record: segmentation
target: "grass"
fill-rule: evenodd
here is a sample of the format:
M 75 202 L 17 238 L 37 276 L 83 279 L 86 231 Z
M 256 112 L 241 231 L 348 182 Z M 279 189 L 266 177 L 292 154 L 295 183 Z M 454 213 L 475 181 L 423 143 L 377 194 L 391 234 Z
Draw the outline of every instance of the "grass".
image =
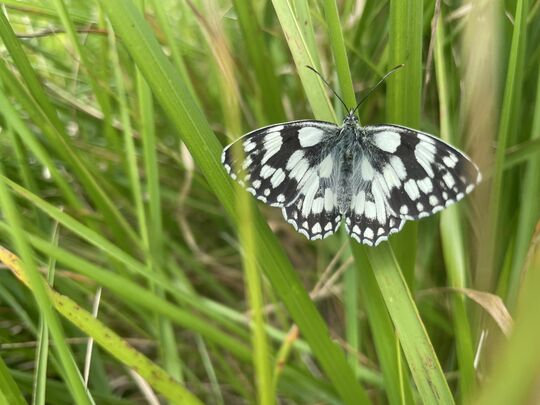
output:
M 525 0 L 506 1 L 503 6 L 479 1 L 469 7 L 436 1 L 380 2 L 274 0 L 261 3 L 214 1 L 5 1 L 0 15 L 0 163 L 0 258 L 6 269 L 0 273 L 0 298 L 3 327 L 0 331 L 0 403 L 145 403 L 160 400 L 172 403 L 367 403 L 523 403 L 534 394 L 540 371 L 539 330 L 536 320 L 538 277 L 538 148 L 540 99 L 537 3 Z M 219 163 L 222 147 L 248 130 L 271 123 L 311 117 L 338 122 L 345 111 L 307 64 L 325 75 L 350 107 L 384 73 L 398 64 L 405 64 L 359 108 L 361 123 L 394 122 L 428 131 L 467 151 L 480 165 L 486 180 L 463 202 L 431 218 L 414 222 L 378 248 L 361 247 L 343 232 L 322 242 L 309 242 L 287 225 L 277 210 L 259 205 L 229 179 Z M 472 302 L 461 292 L 464 288 L 499 295 L 515 320 L 514 332 L 505 340 L 489 310 Z

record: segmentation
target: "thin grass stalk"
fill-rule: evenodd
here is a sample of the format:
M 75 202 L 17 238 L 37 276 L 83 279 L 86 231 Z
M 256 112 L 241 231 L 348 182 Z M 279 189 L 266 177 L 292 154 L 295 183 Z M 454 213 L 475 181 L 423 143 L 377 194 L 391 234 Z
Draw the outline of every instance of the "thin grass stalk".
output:
M 522 269 L 524 268 L 527 251 L 528 251 L 540 210 L 540 205 L 538 197 L 540 194 L 540 160 L 537 156 L 531 158 L 527 163 L 523 177 L 523 183 L 521 186 L 521 197 L 518 212 L 519 212 L 512 262 L 512 266 L 506 300 L 512 308 L 517 299 L 520 289 L 522 286 Z M 533 112 L 533 121 L 531 129 L 531 142 L 540 141 L 540 69 L 537 78 L 536 97 Z M 527 151 L 535 151 L 529 144 L 525 149 Z M 505 163 L 509 160 L 507 155 Z
M 345 43 L 337 7 L 336 0 L 325 0 L 324 5 L 324 11 L 328 27 L 328 31 L 330 43 L 341 90 L 341 95 L 347 105 L 348 108 L 353 108 L 357 105 L 347 56 Z M 343 113 L 348 113 L 348 110 Z
M 275 394 L 270 365 L 271 355 L 265 330 L 265 322 L 263 314 L 263 308 L 264 304 L 261 277 L 258 271 L 256 262 L 257 250 L 251 224 L 251 220 L 253 207 L 250 197 L 247 193 L 241 193 L 237 199 L 238 213 L 240 220 L 238 224 L 238 231 L 243 261 L 245 285 L 253 324 L 251 341 L 252 345 L 252 355 L 255 374 L 254 379 L 257 392 L 257 403 L 263 405 L 270 405 L 275 404 L 276 393 Z
M 61 323 L 56 314 L 52 309 L 51 303 L 45 286 L 34 261 L 32 249 L 27 242 L 24 229 L 17 208 L 11 195 L 4 181 L 0 181 L 0 198 L 3 214 L 12 227 L 11 237 L 14 244 L 21 257 L 24 274 L 28 279 L 29 286 L 33 294 L 41 314 L 48 326 L 52 338 L 54 342 L 57 355 L 64 371 L 63 375 L 70 393 L 75 401 L 79 404 L 86 404 L 90 405 L 92 401 L 84 386 L 71 351 L 65 341 L 65 337 Z M 3 169 L 0 163 L 0 175 L 3 175 Z
M 45 319 L 41 318 L 39 323 L 38 342 L 38 347 L 36 351 L 36 364 L 34 374 L 34 379 L 32 399 L 32 405 L 45 405 L 46 394 L 47 370 L 49 350 L 49 332 Z M 56 262 L 54 258 L 49 258 L 47 273 L 47 284 L 52 287 L 54 283 L 55 272 L 56 266 Z M 55 224 L 52 234 L 51 243 L 58 246 L 58 224 Z
M 499 239 L 498 227 L 501 223 L 501 208 L 503 196 L 502 192 L 503 186 L 504 163 L 506 155 L 507 145 L 513 131 L 512 122 L 518 117 L 514 117 L 514 106 L 518 101 L 522 82 L 526 41 L 527 15 L 529 8 L 529 0 L 516 0 L 514 25 L 504 92 L 495 156 L 495 170 L 492 182 L 489 211 L 491 228 L 488 244 L 488 249 L 485 266 L 492 270 L 494 263 L 494 257 L 498 254 L 497 246 Z M 517 284 L 521 275 L 518 269 L 518 273 L 512 274 L 512 291 L 508 303 L 511 309 L 515 303 Z
M 195 160 L 212 188 L 229 214 L 236 219 L 233 195 L 233 189 L 220 163 L 221 146 L 213 134 L 204 116 L 190 97 L 185 85 L 179 77 L 175 76 L 172 67 L 161 51 L 147 24 L 127 0 L 121 0 L 113 2 L 100 1 L 101 5 L 107 12 L 116 31 L 122 39 L 127 49 L 141 70 L 168 116 L 180 133 Z M 283 301 L 291 316 L 298 325 L 322 368 L 346 403 L 357 404 L 360 398 L 366 397 L 348 365 L 343 354 L 329 338 L 328 329 L 303 288 L 299 279 L 267 225 L 260 215 L 255 214 L 253 222 L 257 244 L 259 248 L 258 263 Z M 320 88 L 320 84 L 314 82 L 315 87 Z
M 424 403 L 449 404 L 454 404 L 453 398 L 426 330 L 422 322 L 404 277 L 400 270 L 395 257 L 388 244 L 383 244 L 376 249 L 365 248 L 367 255 L 372 267 L 378 269 L 374 273 L 382 295 L 386 299 L 385 303 L 392 319 L 411 372 L 421 398 Z M 384 255 L 377 250 L 385 250 Z
M 315 34 L 311 15 L 312 11 L 309 2 L 306 0 L 297 0 L 293 2 L 289 2 L 290 11 L 297 22 L 298 20 L 298 27 L 302 37 L 305 41 L 305 45 L 309 54 L 312 55 L 313 63 L 311 66 L 320 71 L 321 67 Z
M 20 139 L 36 159 L 49 171 L 52 180 L 58 187 L 63 197 L 69 205 L 76 209 L 82 209 L 83 206 L 62 174 L 47 150 L 40 144 L 28 126 L 24 123 L 3 91 L 0 91 L 0 110 L 4 118 L 10 125 L 17 134 Z M 35 182 L 28 179 L 26 182 L 30 190 L 37 191 L 37 187 L 32 184 Z M 28 168 L 26 161 L 21 161 L 21 166 Z M 0 66 L 1 71 L 5 66 Z M 23 176 L 23 178 L 28 178 L 28 176 Z
M 112 115 L 110 101 L 105 92 L 100 85 L 93 68 L 93 64 L 90 60 L 87 50 L 79 40 L 79 35 L 76 31 L 72 19 L 69 14 L 64 0 L 53 0 L 52 2 L 63 25 L 67 36 L 76 50 L 82 67 L 87 75 L 90 85 L 103 114 L 103 122 L 106 138 L 110 140 L 114 135 L 112 125 Z M 117 143 L 115 141 L 111 147 Z
M 294 6 L 290 0 L 273 0 L 272 2 L 295 63 L 296 68 L 306 94 L 315 116 L 319 119 L 332 122 L 336 122 L 336 117 L 329 99 L 327 95 L 325 86 L 317 76 L 305 66 L 311 66 L 319 70 L 319 61 L 318 54 L 314 48 L 309 45 L 311 36 L 314 36 L 312 28 L 305 18 L 299 20 L 294 11 Z M 306 7 L 303 3 L 307 1 L 303 0 L 296 4 L 298 7 Z
M 423 20 L 423 0 L 404 1 L 396 0 L 390 0 L 389 67 L 405 64 L 403 68 L 387 80 L 387 96 L 386 101 L 387 109 L 386 116 L 389 123 L 399 124 L 418 129 L 420 118 L 422 79 L 422 42 Z M 416 258 L 417 222 L 408 222 L 402 231 L 393 237 L 392 245 L 395 249 L 396 256 L 410 288 L 414 290 L 414 271 Z
M 265 42 L 263 33 L 259 24 L 258 17 L 252 2 L 240 0 L 234 0 L 234 6 L 237 14 L 238 20 L 247 49 L 250 63 L 254 70 L 256 85 L 259 90 L 256 95 L 257 99 L 261 101 L 265 117 L 268 122 L 281 122 L 285 120 L 285 114 L 281 100 L 281 85 L 275 74 L 275 69 L 273 59 Z
M 464 248 L 463 235 L 459 206 L 453 205 L 441 213 L 440 226 L 443 254 L 450 286 L 454 288 L 467 288 L 466 275 L 469 268 L 466 261 L 466 253 Z M 453 321 L 458 362 L 460 395 L 463 402 L 471 396 L 474 391 L 475 383 L 474 354 L 471 329 L 464 296 L 460 294 L 452 295 Z M 449 106 L 449 79 L 446 67 L 446 59 L 444 49 L 445 37 L 444 20 L 441 12 L 437 21 L 434 58 L 439 99 L 440 135 L 443 140 L 452 143 L 457 141 L 450 122 L 451 112 Z
M 173 403 L 183 403 L 195 405 L 202 404 L 200 400 L 176 382 L 163 370 L 142 354 L 134 349 L 119 336 L 90 313 L 82 308 L 71 299 L 55 291 L 51 288 L 47 288 L 46 293 L 50 298 L 51 308 L 53 307 L 71 322 L 89 336 L 95 339 L 98 344 L 127 366 L 134 370 L 158 391 Z M 16 276 L 24 283 L 30 286 L 31 281 L 22 270 L 22 264 L 17 256 L 2 248 L 0 252 L 0 260 L 9 267 Z M 82 404 L 91 402 L 77 402 Z
M 31 120 L 41 129 L 53 148 L 64 160 L 73 171 L 75 175 L 85 188 L 90 198 L 104 217 L 109 229 L 113 232 L 118 243 L 127 249 L 132 245 L 139 246 L 139 240 L 125 219 L 100 185 L 103 181 L 89 166 L 72 146 L 71 141 L 59 119 L 55 108 L 46 95 L 36 73 L 32 67 L 19 41 L 3 13 L 0 13 L 0 34 L 10 55 L 16 63 L 17 68 L 21 75 L 22 81 L 13 75 L 6 67 L 4 62 L 0 60 L 0 77 L 29 115 Z M 26 88 L 21 84 L 26 84 Z
M 27 403 L 22 393 L 12 375 L 11 370 L 7 366 L 4 361 L 2 357 L 0 357 L 0 403 L 16 405 L 26 405 Z
M 383 376 L 385 392 L 390 404 L 395 405 L 413 403 L 413 395 L 408 375 L 402 372 L 401 356 L 402 357 L 400 346 L 396 344 L 396 335 L 394 326 L 381 291 L 378 286 L 373 269 L 368 259 L 365 249 L 352 243 L 351 249 L 355 258 L 355 265 L 359 281 L 359 290 L 362 298 L 362 302 L 370 327 L 378 359 Z
M 201 105 L 199 99 L 191 81 L 184 59 L 183 55 L 178 45 L 178 39 L 174 36 L 174 31 L 168 18 L 167 17 L 167 12 L 164 7 L 164 2 L 160 0 L 149 0 L 149 3 L 154 11 L 160 28 L 162 29 L 169 48 L 171 52 L 171 58 L 179 73 L 182 77 L 187 86 L 189 91 L 195 102 L 199 105 Z

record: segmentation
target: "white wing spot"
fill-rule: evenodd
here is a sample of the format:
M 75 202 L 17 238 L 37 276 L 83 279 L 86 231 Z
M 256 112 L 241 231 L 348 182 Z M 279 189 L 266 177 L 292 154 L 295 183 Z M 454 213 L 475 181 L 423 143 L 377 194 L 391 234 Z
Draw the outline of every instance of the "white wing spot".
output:
M 372 229 L 368 227 L 367 227 L 364 232 L 364 237 L 368 238 L 369 239 L 373 239 L 374 235 L 374 233 Z
M 270 132 L 265 136 L 264 145 L 266 152 L 260 163 L 264 164 L 274 155 L 279 152 L 283 143 L 282 137 L 280 132 Z
M 365 204 L 365 214 L 366 218 L 370 219 L 374 219 L 376 216 L 376 208 L 375 203 L 371 201 L 367 201 Z
M 455 184 L 455 180 L 453 176 L 448 172 L 446 172 L 443 176 L 443 180 L 447 186 L 447 187 L 452 188 Z
M 402 205 L 400 208 L 400 213 L 404 215 L 408 214 L 408 209 L 407 205 Z
M 263 193 L 264 193 L 265 196 L 269 196 L 270 194 L 270 189 L 266 188 L 268 189 L 265 189 Z
M 260 172 L 260 176 L 264 179 L 266 179 L 270 177 L 276 170 L 276 169 L 271 166 L 267 165 L 266 165 L 264 166 L 263 166 Z
M 323 137 L 324 133 L 321 129 L 310 127 L 302 127 L 298 132 L 298 136 L 301 147 L 308 147 L 313 146 L 319 143 Z
M 401 183 L 400 179 L 397 176 L 393 167 L 389 164 L 384 167 L 383 172 L 383 176 L 386 183 L 389 189 L 400 187 Z
M 399 157 L 395 156 L 390 157 L 390 163 L 396 174 L 401 181 L 407 177 L 407 172 L 405 167 L 402 161 Z
M 372 186 L 372 193 L 375 203 L 377 220 L 381 223 L 386 223 L 386 214 L 385 199 L 381 189 L 378 182 L 373 181 Z
M 271 183 L 274 188 L 278 187 L 281 184 L 285 178 L 285 172 L 280 168 L 278 169 L 277 169 L 270 180 Z
M 386 152 L 391 153 L 395 153 L 397 149 L 401 143 L 401 138 L 399 133 L 391 131 L 382 131 L 384 132 L 379 132 L 374 135 L 374 141 L 376 146 L 380 149 Z
M 437 197 L 434 195 L 430 195 L 429 200 L 429 202 L 431 206 L 435 206 L 437 205 L 439 201 Z
M 466 187 L 466 193 L 470 193 L 474 188 L 474 185 L 470 184 Z
M 252 182 L 252 185 L 254 189 L 258 189 L 261 185 L 261 181 L 257 179 Z
M 313 204 L 311 208 L 312 213 L 314 214 L 318 214 L 322 212 L 324 205 L 324 199 L 323 197 L 319 197 L 315 199 L 314 198 Z
M 332 190 L 333 189 L 327 188 L 325 189 L 324 200 L 324 206 L 325 210 L 330 212 L 333 208 L 334 204 L 334 194 Z
M 419 201 L 417 204 L 417 209 L 420 213 L 422 211 L 424 207 L 423 208 L 423 203 L 422 205 Z
M 313 205 L 315 195 L 319 187 L 319 181 L 318 177 L 314 177 L 314 179 L 309 182 L 303 190 L 305 195 L 303 204 L 302 209 L 302 215 L 307 216 L 311 210 L 311 208 Z
M 283 203 L 285 200 L 285 196 L 283 194 L 279 194 L 276 199 L 277 201 L 278 202 Z
M 245 153 L 250 152 L 256 147 L 256 143 L 254 142 L 251 139 L 243 143 L 244 149 Z
M 417 181 L 418 187 L 426 194 L 430 193 L 433 189 L 433 185 L 431 179 L 428 177 L 423 178 L 425 179 L 419 180 Z
M 301 179 L 302 179 L 309 168 L 309 164 L 307 160 L 304 159 L 300 159 L 299 161 L 294 167 L 291 171 L 289 175 L 290 177 L 296 179 L 299 183 Z
M 412 178 L 405 183 L 404 187 L 406 192 L 410 198 L 410 199 L 414 201 L 420 197 L 420 194 L 417 186 L 415 181 Z
M 374 175 L 374 170 L 369 161 L 366 157 L 362 157 L 361 170 L 361 175 L 364 180 L 372 180 Z
M 319 173 L 320 177 L 326 178 L 331 176 L 332 172 L 333 164 L 333 159 L 330 153 L 321 163 L 319 167 Z
M 351 230 L 355 233 L 359 235 L 361 234 L 361 231 L 359 227 L 357 226 L 359 225 L 354 225 L 353 229 Z
M 291 170 L 296 167 L 297 164 L 302 160 L 304 156 L 304 152 L 301 150 L 296 150 L 289 158 L 286 167 L 286 169 Z
M 316 223 L 312 228 L 312 232 L 316 234 L 321 233 L 322 231 L 320 223 Z
M 365 191 L 361 190 L 358 194 L 356 198 L 356 200 L 354 204 L 355 212 L 359 215 L 363 214 L 365 207 Z
M 435 140 L 431 137 L 424 134 L 418 134 L 418 138 L 422 141 L 432 144 L 435 144 Z
M 444 164 L 450 168 L 454 168 L 456 166 L 457 160 L 452 159 L 450 156 L 444 156 L 442 160 L 443 160 Z

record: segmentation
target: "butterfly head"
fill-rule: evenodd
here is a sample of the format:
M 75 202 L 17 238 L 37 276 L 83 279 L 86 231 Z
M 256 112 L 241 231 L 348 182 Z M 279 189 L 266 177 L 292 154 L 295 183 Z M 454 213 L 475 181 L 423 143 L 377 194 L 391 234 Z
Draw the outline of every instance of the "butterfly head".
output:
M 355 115 L 353 110 L 351 110 L 347 116 L 346 115 L 343 121 L 343 126 L 346 127 L 351 127 L 355 128 L 355 127 L 359 126 L 359 122 L 357 116 Z

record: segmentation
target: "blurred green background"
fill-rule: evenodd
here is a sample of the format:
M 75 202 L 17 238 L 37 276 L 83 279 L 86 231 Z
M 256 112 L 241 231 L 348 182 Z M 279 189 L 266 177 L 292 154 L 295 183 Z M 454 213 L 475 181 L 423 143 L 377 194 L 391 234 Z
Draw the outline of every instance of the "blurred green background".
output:
M 421 1 L 281 0 L 248 2 L 241 0 L 73 0 L 21 1 L 0 1 L 0 262 L 0 404 L 155 404 L 159 403 L 258 404 L 535 404 L 540 402 L 540 259 L 538 222 L 540 211 L 540 0 Z M 257 203 L 231 182 L 219 163 L 222 147 L 256 127 L 288 120 L 314 118 L 340 123 L 345 111 L 306 64 L 318 69 L 350 106 L 391 67 L 406 64 L 364 103 L 358 112 L 362 124 L 396 123 L 427 131 L 466 151 L 481 168 L 485 180 L 467 199 L 435 216 L 410 224 L 378 248 L 361 247 L 343 232 L 322 241 L 309 242 L 283 220 L 280 210 Z

